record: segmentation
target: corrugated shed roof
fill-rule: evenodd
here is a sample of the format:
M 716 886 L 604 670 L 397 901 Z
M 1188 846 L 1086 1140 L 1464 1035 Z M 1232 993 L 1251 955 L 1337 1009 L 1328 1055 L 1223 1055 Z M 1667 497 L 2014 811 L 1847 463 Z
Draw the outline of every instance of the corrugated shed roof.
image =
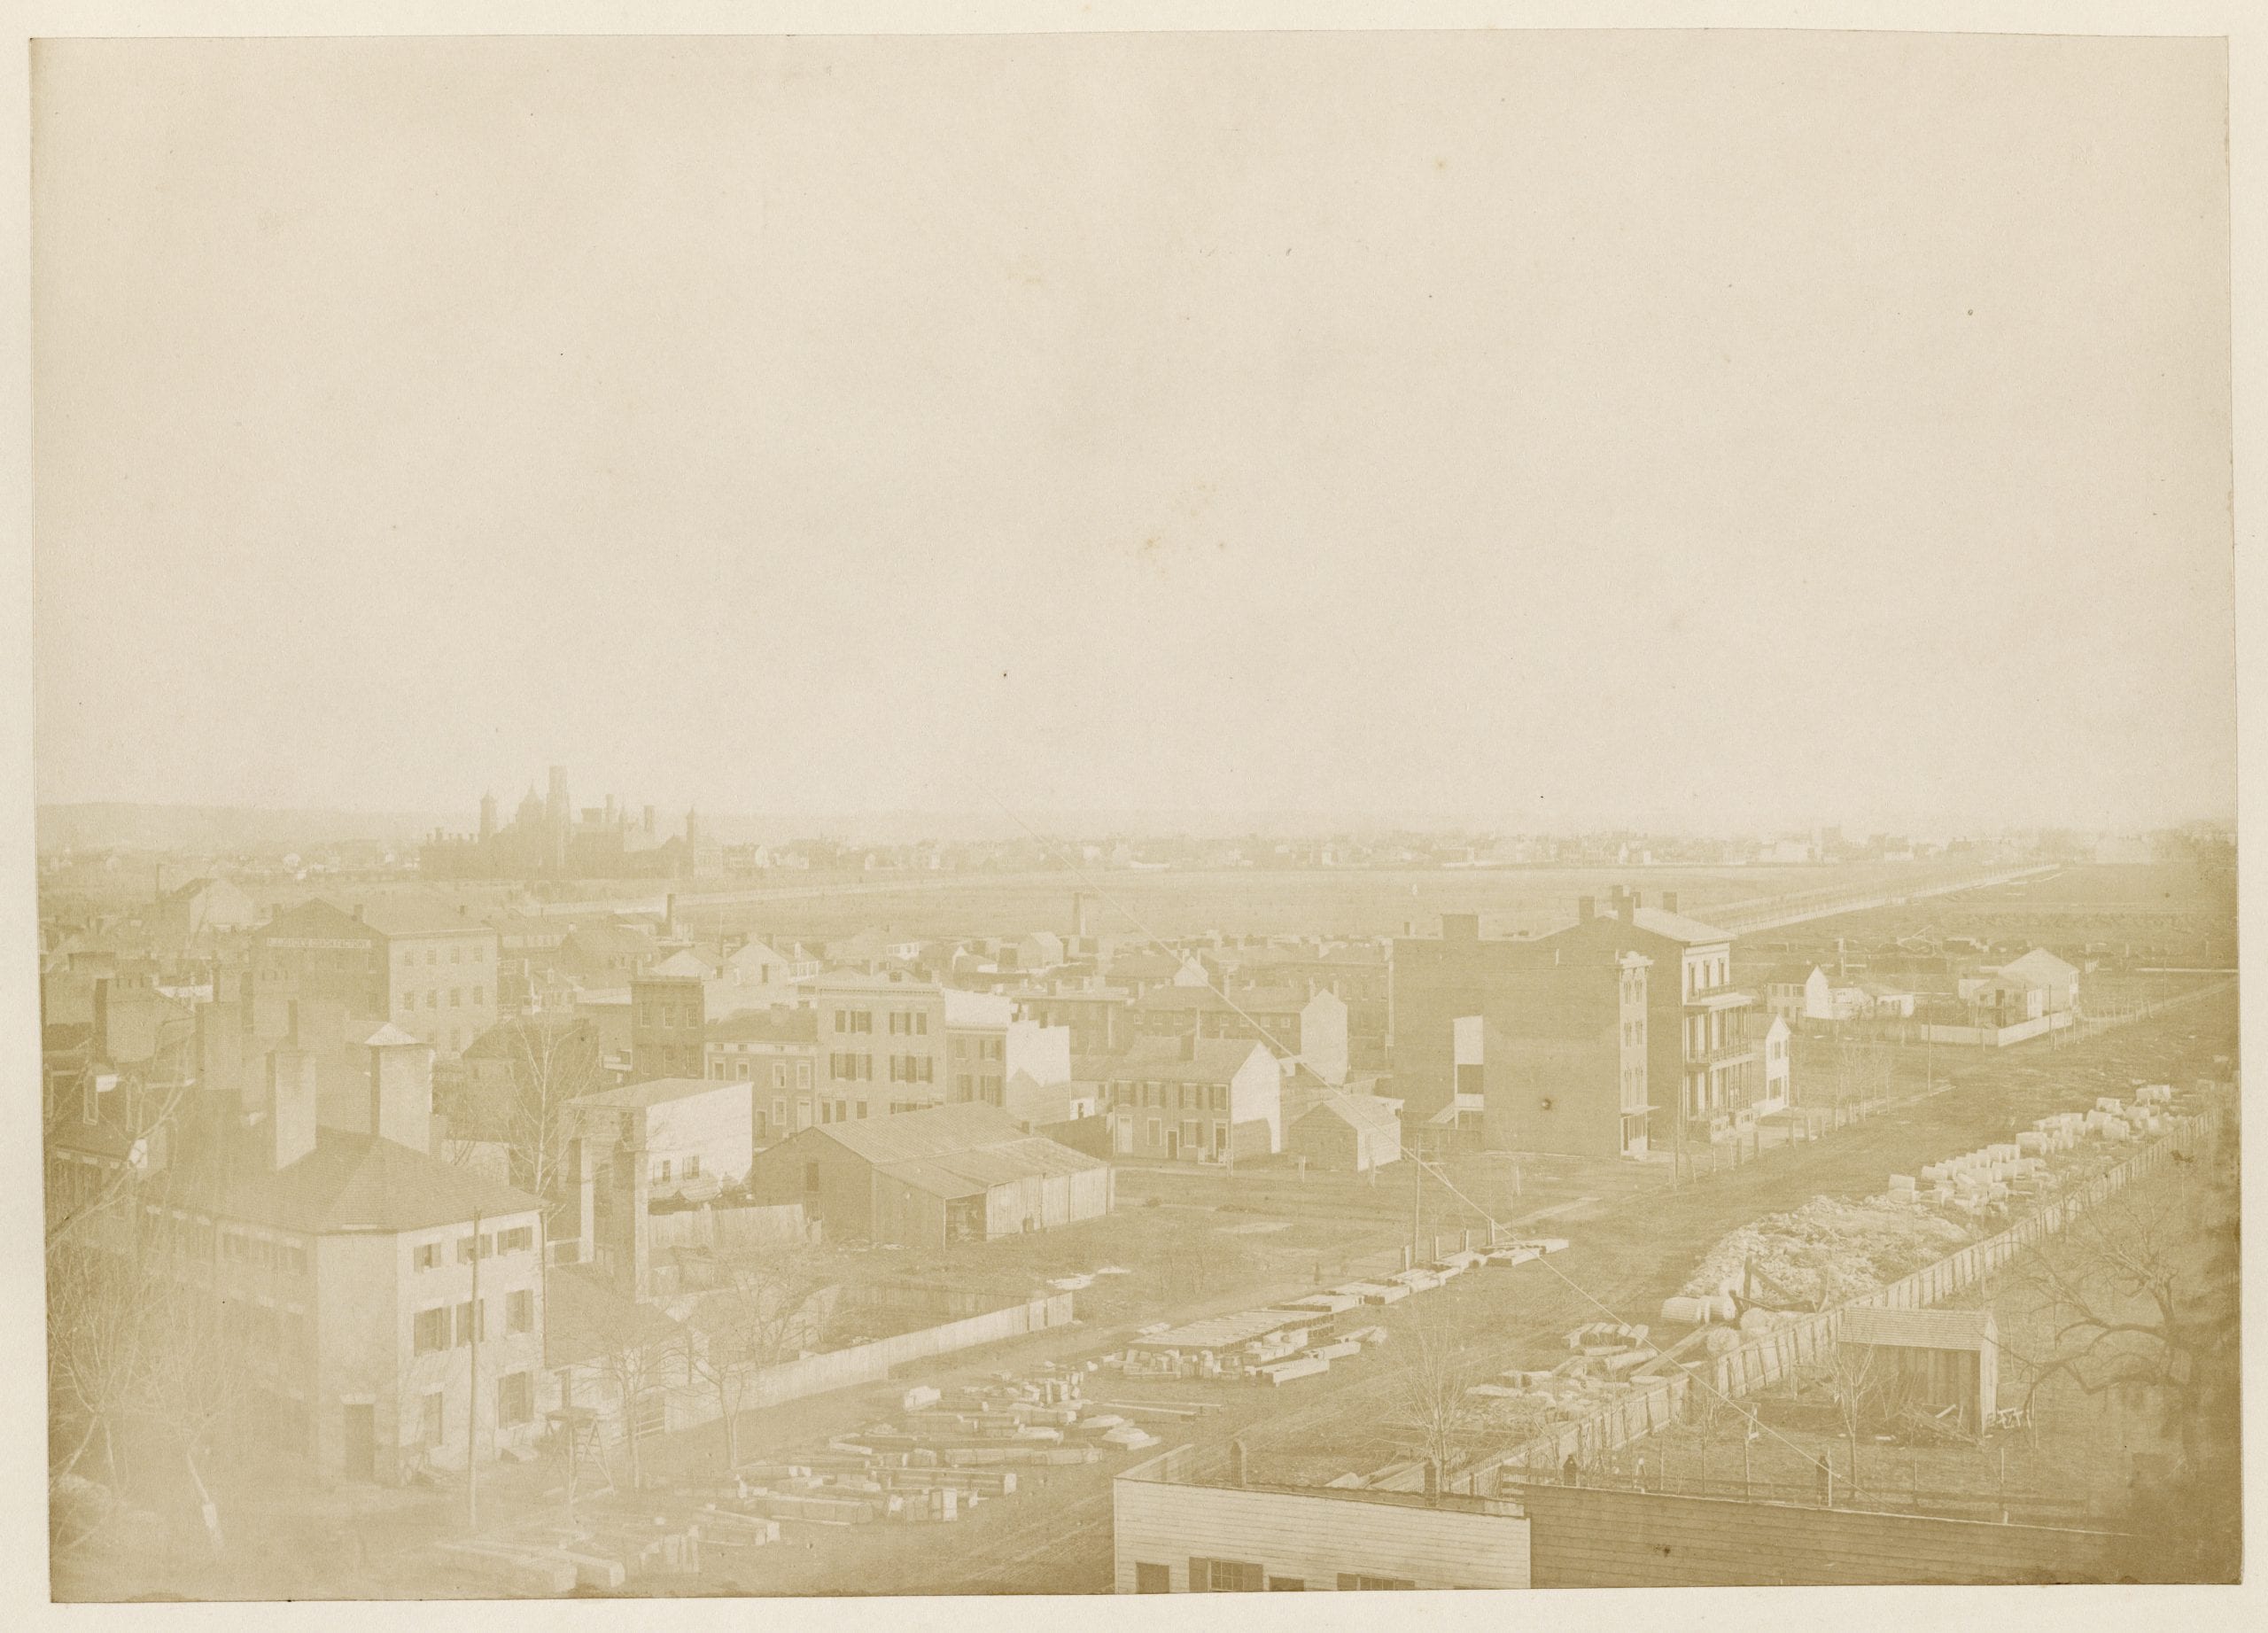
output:
M 894 1179 L 939 1196 L 954 1197 L 977 1194 L 992 1186 L 1033 1178 L 1056 1177 L 1106 1167 L 1104 1162 L 1039 1136 L 1027 1134 L 1004 1110 L 971 1101 L 859 1122 L 826 1125 L 806 1131 L 835 1140 Z

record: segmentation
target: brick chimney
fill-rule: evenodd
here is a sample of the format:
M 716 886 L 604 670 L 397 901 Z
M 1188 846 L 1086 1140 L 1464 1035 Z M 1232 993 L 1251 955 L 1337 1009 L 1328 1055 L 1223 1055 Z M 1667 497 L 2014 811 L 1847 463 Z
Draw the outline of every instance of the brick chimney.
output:
M 318 1093 L 315 1055 L 299 1046 L 295 1035 L 268 1055 L 268 1114 L 262 1153 L 275 1170 L 282 1170 L 315 1151 L 318 1124 Z
M 1641 893 L 1630 890 L 1622 898 L 1620 905 L 1620 915 L 1626 922 L 1635 924 L 1636 914 L 1641 905 Z
M 431 1146 L 433 1049 L 390 1023 L 384 1025 L 366 1041 L 370 1055 L 370 1096 L 369 1127 L 374 1135 L 430 1155 Z
M 1678 913 L 1678 897 L 1675 891 L 1666 891 L 1662 893 L 1661 903 L 1663 911 L 1673 914 Z

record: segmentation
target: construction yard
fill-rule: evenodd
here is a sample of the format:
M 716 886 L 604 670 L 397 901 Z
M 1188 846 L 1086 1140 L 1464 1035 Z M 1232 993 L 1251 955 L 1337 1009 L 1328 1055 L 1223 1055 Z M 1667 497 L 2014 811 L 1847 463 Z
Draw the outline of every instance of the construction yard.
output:
M 2053 1112 L 2078 1111 L 2147 1082 L 2225 1076 L 2236 1048 L 2233 990 L 2035 1058 L 2020 1052 L 1974 1066 L 1935 1095 L 1899 1104 L 1821 1140 L 1769 1151 L 1760 1159 L 1673 1190 L 1663 1170 L 1640 1169 L 1646 1184 L 1517 1227 L 1567 1238 L 1569 1248 L 1521 1264 L 1474 1269 L 1430 1291 L 1361 1314 L 1384 1335 L 1318 1373 L 1272 1387 L 1250 1381 L 1084 1373 L 1082 1388 L 1102 1413 L 1129 1418 L 1165 1443 L 1245 1442 L 1254 1479 L 1316 1484 L 1408 1458 L 1424 1436 L 1410 1415 L 1412 1356 L 1449 1347 L 1461 1371 L 1476 1377 L 1564 1360 L 1570 1329 L 1604 1318 L 1643 1322 L 1684 1288 L 1713 1242 L 1751 1219 L 1799 1207 L 1816 1195 L 1865 1197 L 1880 1192 L 1887 1178 L 2005 1139 Z M 816 1592 L 887 1564 L 889 1580 L 933 1592 L 1107 1591 L 1111 1474 L 1133 1457 L 1099 1453 L 1096 1458 L 1020 1469 L 1016 1495 L 965 1510 L 953 1525 L 784 1525 L 780 1545 L 750 1550 L 686 1578 L 686 1591 Z M 889 1419 L 913 1383 L 946 1389 L 1001 1370 L 1027 1375 L 1047 1361 L 1079 1363 L 1123 1350 L 1133 1332 L 1096 1320 L 973 1357 L 966 1366 L 773 1411 L 742 1435 L 787 1450 Z M 1340 1271 L 1331 1262 L 1317 1279 L 1293 1179 L 1273 1194 L 1274 1212 L 1248 1194 L 1230 1225 L 1281 1222 L 1285 1229 L 1210 1240 L 1285 1245 L 1229 1250 L 1255 1273 L 1286 1272 L 1281 1288 L 1225 1286 L 1176 1317 L 1243 1310 L 1332 1283 Z M 1429 1233 L 1486 1228 L 1480 1217 L 1429 1178 L 1422 1186 Z M 1407 1239 L 1405 1218 L 1383 1212 L 1379 1257 Z M 1565 1189 L 1540 1170 L 1523 1175 L 1524 1201 Z M 1391 1169 L 1378 1183 L 1382 1200 L 1420 1188 Z M 1112 1226 L 1166 1209 L 1129 1199 Z M 1141 1419 L 1120 1410 L 1126 1404 L 1172 1410 Z M 1498 1444 L 1472 1450 L 1509 1450 L 1519 1435 L 1508 1427 Z
M 643 1454 L 650 1487 L 579 1502 L 572 1527 L 608 1557 L 630 1561 L 628 1591 L 819 1593 L 865 1580 L 928 1592 L 1108 1591 L 1111 1475 L 1161 1445 L 1244 1442 L 1254 1480 L 1319 1484 L 1410 1458 L 1425 1442 L 1418 1357 L 1450 1356 L 1461 1376 L 1479 1380 L 1565 1361 L 1569 1331 L 1591 1322 L 1648 1323 L 1694 1282 L 1713 1245 L 1749 1223 L 1826 1198 L 1864 1200 L 1906 1176 L 2148 1083 L 2228 1077 L 2237 1051 L 2233 986 L 2059 1046 L 1980 1059 L 1818 1139 L 1777 1146 L 1695 1180 L 1663 1165 L 1464 1157 L 1441 1180 L 1403 1162 L 1371 1180 L 1268 1167 L 1228 1176 L 1125 1168 L 1111 1217 L 1024 1239 L 928 1252 L 867 1254 L 873 1277 L 970 1292 L 1073 1287 L 1077 1323 L 905 1370 L 899 1377 L 742 1414 L 736 1422 L 739 1471 L 726 1469 L 719 1425 L 649 1437 Z M 436 1548 L 466 1533 L 461 1486 L 354 1495 L 245 1475 L 220 1495 L 232 1527 L 261 1544 L 227 1575 L 265 1583 L 289 1567 L 330 1594 L 494 1593 L 497 1579 L 477 1561 L 437 1575 Z M 1471 1266 L 1318 1320 L 1287 1360 L 1330 1349 L 1328 1365 L 1265 1383 L 1266 1373 L 1148 1375 L 1123 1365 L 1142 1328 L 1279 1307 L 1332 1287 L 1370 1286 L 1487 1240 L 1489 1214 L 1513 1237 L 1565 1239 L 1565 1250 Z M 562 1469 L 548 1459 L 483 1474 L 483 1534 L 558 1538 L 569 1527 Z M 162 1559 L 130 1571 L 101 1554 L 79 1566 L 138 1591 L 232 1597 L 218 1566 Z M 1716 1479 L 1739 1450 L 1708 1446 L 1672 1442 L 1671 1465 Z M 1983 1475 L 1935 1471 L 1924 1449 L 1907 1453 L 1905 1479 L 1967 1490 Z M 1470 1457 L 1511 1450 L 1525 1431 L 1518 1419 L 1467 1435 Z M 2054 1474 L 2011 1450 L 2011 1482 Z M 576 1590 L 609 1590 L 602 1570 Z

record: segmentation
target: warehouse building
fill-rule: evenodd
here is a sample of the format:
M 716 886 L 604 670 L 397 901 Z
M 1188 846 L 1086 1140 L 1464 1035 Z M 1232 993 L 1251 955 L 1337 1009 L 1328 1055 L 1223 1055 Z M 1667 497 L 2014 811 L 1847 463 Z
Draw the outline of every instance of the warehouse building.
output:
M 831 1239 L 905 1244 L 998 1238 L 1106 1216 L 1113 1204 L 1113 1175 L 1107 1163 L 1025 1131 L 1005 1110 L 978 1102 L 964 1102 L 879 1119 L 825 1124 L 807 1129 L 757 1155 L 750 1181 L 758 1204 L 802 1203 L 808 1217 L 820 1220 Z

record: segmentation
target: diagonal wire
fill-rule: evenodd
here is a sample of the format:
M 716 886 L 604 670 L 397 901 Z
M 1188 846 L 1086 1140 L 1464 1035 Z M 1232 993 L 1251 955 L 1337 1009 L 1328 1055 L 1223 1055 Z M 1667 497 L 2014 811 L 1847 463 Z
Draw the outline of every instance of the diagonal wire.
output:
M 1125 916 L 1153 948 L 1177 959 L 1183 956 L 1157 936 L 1138 916 L 1115 898 L 1076 861 L 1045 836 L 988 789 L 982 791 L 1044 851 L 1052 851 L 1075 875 L 1093 889 L 1099 898 Z M 1489 1211 L 1464 1193 L 1435 1165 L 1406 1148 L 1402 1154 L 1480 1215 L 1490 1226 L 1492 1241 L 1500 1224 Z M 1260 1034 L 1262 1039 L 1287 1059 L 1297 1056 L 1230 996 L 1207 970 L 1206 985 Z M 1550 1262 L 1550 1255 L 1539 1255 L 1537 1259 L 1578 1295 L 1619 1325 L 1630 1325 L 1625 1317 Z M 1830 1465 L 1749 1412 L 1749 1420 L 1817 1467 L 1832 1474 Z M 1736 1401 L 1697 1372 L 1687 1372 L 1688 1378 L 1729 1405 L 1739 1406 Z M 1855 1468 L 1850 1478 L 1857 1489 Z

